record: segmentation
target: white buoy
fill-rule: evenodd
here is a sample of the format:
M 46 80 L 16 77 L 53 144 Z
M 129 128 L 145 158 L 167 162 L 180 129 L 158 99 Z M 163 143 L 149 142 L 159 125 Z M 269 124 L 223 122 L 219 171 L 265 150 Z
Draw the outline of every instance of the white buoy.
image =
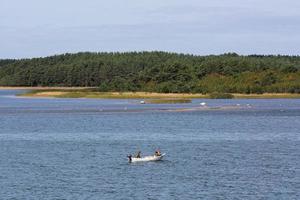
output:
M 207 104 L 205 102 L 201 102 L 200 104 L 201 106 L 205 106 Z

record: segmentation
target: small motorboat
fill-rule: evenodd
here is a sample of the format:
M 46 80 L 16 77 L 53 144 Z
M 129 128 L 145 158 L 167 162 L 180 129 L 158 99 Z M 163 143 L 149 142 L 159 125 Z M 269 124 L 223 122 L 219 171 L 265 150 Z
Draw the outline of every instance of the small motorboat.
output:
M 155 155 L 151 156 L 147 156 L 139 158 L 134 157 L 131 155 L 127 156 L 129 160 L 129 163 L 136 162 L 141 162 L 154 161 L 158 161 L 162 160 L 162 158 L 167 154 L 163 153 L 165 154 L 161 154 L 160 156 Z

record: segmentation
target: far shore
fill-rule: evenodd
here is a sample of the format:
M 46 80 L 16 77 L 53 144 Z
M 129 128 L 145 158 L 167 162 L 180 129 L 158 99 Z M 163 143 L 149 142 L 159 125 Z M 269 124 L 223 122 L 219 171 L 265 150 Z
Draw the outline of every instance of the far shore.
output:
M 99 99 L 103 98 L 132 99 L 186 99 L 205 98 L 209 98 L 209 94 L 204 94 L 196 93 L 198 94 L 190 93 L 166 93 L 144 92 L 105 92 L 93 91 L 97 88 L 89 87 L 10 87 L 0 86 L 0 90 L 28 90 L 28 92 L 20 95 L 26 97 L 40 97 L 48 98 L 46 97 L 62 98 L 99 98 Z M 274 93 L 252 94 L 243 94 L 233 93 L 234 99 L 268 99 L 291 98 L 300 98 L 300 94 L 284 93 Z
M 28 92 L 21 95 L 19 96 L 32 97 L 44 97 L 67 98 L 105 98 L 110 99 L 108 98 L 125 99 L 163 99 L 167 100 L 182 99 L 202 98 L 206 98 L 210 97 L 208 95 L 200 94 L 178 93 L 165 93 L 143 92 L 100 92 L 84 90 L 73 90 L 72 92 L 72 89 L 66 90 L 58 90 L 55 89 L 51 90 L 32 90 Z

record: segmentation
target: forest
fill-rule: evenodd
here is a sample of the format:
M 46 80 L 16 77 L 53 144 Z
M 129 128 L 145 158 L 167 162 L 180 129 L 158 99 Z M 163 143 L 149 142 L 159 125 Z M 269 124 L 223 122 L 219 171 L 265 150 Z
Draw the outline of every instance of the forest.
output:
M 169 93 L 211 93 L 215 92 L 226 93 L 260 94 L 263 93 L 300 93 L 300 56 L 268 55 L 254 55 L 242 56 L 235 53 L 228 53 L 220 55 L 213 55 L 203 56 L 155 51 L 151 52 L 104 53 L 98 53 L 84 52 L 73 54 L 69 53 L 40 58 L 24 59 L 0 59 L 0 86 L 62 86 L 67 87 L 72 86 L 97 87 L 99 91 L 139 91 Z

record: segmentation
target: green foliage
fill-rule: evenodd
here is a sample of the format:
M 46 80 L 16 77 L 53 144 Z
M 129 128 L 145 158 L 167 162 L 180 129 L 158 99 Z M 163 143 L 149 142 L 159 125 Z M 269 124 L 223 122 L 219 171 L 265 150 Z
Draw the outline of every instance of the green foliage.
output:
M 160 52 L 141 52 L 119 53 L 97 53 L 81 52 L 83 53 L 57 55 L 49 57 L 17 60 L 0 60 L 0 85 L 5 86 L 75 86 L 98 87 L 98 91 L 139 91 L 173 93 L 210 93 L 214 92 L 223 93 L 231 93 L 258 94 L 266 92 L 285 93 L 299 93 L 300 89 L 300 57 L 296 56 L 266 56 L 260 55 L 240 56 L 235 53 L 229 53 L 216 56 L 199 56 Z

